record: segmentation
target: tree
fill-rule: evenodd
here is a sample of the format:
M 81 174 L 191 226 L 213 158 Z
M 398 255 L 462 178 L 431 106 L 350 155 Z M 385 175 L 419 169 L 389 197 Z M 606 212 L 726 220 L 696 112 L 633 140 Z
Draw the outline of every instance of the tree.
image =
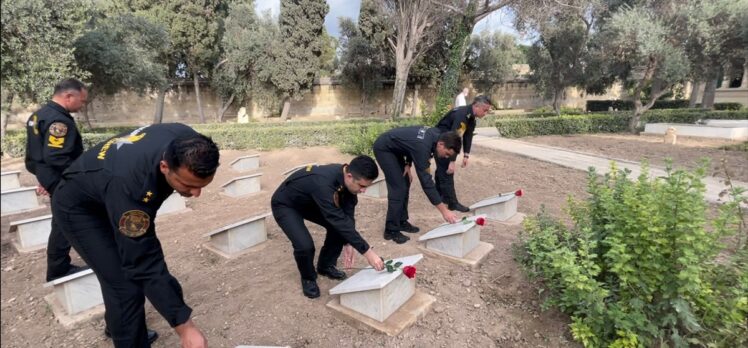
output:
M 319 76 L 325 77 L 334 75 L 339 63 L 337 60 L 337 50 L 339 46 L 339 40 L 327 33 L 326 29 L 323 28 L 322 39 L 322 52 L 320 56 L 320 69 Z
M 318 75 L 320 68 L 320 57 L 324 49 L 324 41 L 322 35 L 324 27 L 324 18 L 330 9 L 325 0 L 281 0 L 279 22 L 280 38 L 283 38 L 283 42 L 276 45 L 272 53 L 274 57 L 274 64 L 263 74 L 275 87 L 283 99 L 283 109 L 281 115 L 282 120 L 287 119 L 291 99 L 299 100 L 312 89 L 314 80 Z
M 78 66 L 90 74 L 89 103 L 84 113 L 90 128 L 89 113 L 95 94 L 111 95 L 122 90 L 131 90 L 141 93 L 158 88 L 166 83 L 166 75 L 168 66 L 159 59 L 169 47 L 169 39 L 168 35 L 163 27 L 152 23 L 146 19 L 128 14 L 116 17 L 103 19 L 75 42 L 75 56 Z
M 480 88 L 486 90 L 495 84 L 504 82 L 513 76 L 512 65 L 524 59 L 517 46 L 514 36 L 497 32 L 490 32 L 484 31 L 478 35 L 474 35 L 471 40 L 471 43 L 466 53 L 465 71 L 472 81 Z

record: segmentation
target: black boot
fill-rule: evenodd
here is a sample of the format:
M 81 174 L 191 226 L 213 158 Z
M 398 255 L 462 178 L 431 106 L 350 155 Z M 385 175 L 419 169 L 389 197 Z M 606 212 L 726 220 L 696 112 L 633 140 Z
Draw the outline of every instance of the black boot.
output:
M 455 200 L 447 206 L 449 210 L 464 212 L 469 212 L 470 210 L 469 208 L 461 204 Z
M 400 231 L 410 233 L 417 233 L 421 230 L 419 228 L 411 224 L 410 222 L 406 221 L 405 222 L 401 222 L 400 227 Z
M 160 336 L 157 332 L 153 330 L 147 329 L 147 338 L 149 343 L 151 344 L 156 341 L 156 339 Z M 104 331 L 104 333 L 107 338 L 111 338 L 111 334 L 107 326 Z
M 384 235 L 384 239 L 387 240 L 392 240 L 398 244 L 402 244 L 407 242 L 410 238 L 404 235 L 398 231 L 385 231 Z
M 343 280 L 347 278 L 347 276 L 345 272 L 339 270 L 334 266 L 325 266 L 327 267 L 319 268 L 317 270 L 318 275 L 319 274 L 327 277 L 334 280 Z
M 303 293 L 306 297 L 314 299 L 320 297 L 320 290 L 315 280 L 310 280 L 302 279 L 301 281 Z

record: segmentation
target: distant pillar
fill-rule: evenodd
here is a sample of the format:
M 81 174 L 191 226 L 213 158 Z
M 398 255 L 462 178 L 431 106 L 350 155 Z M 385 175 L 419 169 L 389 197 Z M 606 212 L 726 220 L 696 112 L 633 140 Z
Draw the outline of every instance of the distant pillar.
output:
M 731 77 L 728 75 L 724 75 L 720 88 L 729 88 L 730 83 L 731 81 Z
M 748 88 L 748 63 L 745 63 L 743 67 L 743 73 L 740 88 Z

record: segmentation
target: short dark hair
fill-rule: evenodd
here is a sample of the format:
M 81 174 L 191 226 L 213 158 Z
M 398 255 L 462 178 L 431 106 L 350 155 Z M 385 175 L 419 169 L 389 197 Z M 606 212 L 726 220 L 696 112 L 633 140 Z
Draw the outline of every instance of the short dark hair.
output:
M 493 105 L 492 102 L 488 96 L 484 95 L 479 95 L 475 97 L 472 103 L 473 104 L 480 104 Z
M 443 133 L 439 135 L 438 141 L 443 142 L 445 147 L 445 148 L 449 149 L 454 150 L 455 154 L 460 153 L 462 145 L 462 140 L 460 136 L 456 132 L 452 131 L 448 131 Z
M 353 176 L 357 180 L 363 179 L 372 180 L 376 179 L 379 175 L 379 170 L 375 161 L 370 157 L 366 155 L 360 155 L 353 159 L 348 166 L 348 170 Z
M 219 150 L 217 146 L 211 138 L 198 133 L 194 135 L 180 137 L 173 140 L 167 148 L 164 157 L 170 169 L 175 170 L 183 165 L 194 175 L 200 178 L 204 179 L 214 175 L 219 165 Z
M 82 82 L 76 79 L 72 78 L 68 78 L 61 81 L 56 84 L 54 88 L 54 96 L 67 91 L 74 90 L 80 92 L 85 89 L 87 89 L 86 85 Z

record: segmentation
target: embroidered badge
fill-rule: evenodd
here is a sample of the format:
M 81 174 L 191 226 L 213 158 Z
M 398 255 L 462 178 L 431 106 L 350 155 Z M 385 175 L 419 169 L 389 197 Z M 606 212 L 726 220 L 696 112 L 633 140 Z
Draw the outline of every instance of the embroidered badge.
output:
M 153 195 L 152 191 L 147 191 L 144 198 L 142 200 L 143 202 L 148 203 L 151 199 Z
M 150 216 L 141 210 L 131 210 L 124 213 L 119 220 L 119 231 L 126 236 L 132 238 L 140 237 L 146 233 L 150 225 Z
M 61 137 L 56 137 L 52 135 L 49 135 L 48 140 L 48 145 L 49 147 L 58 148 L 63 148 L 64 144 L 65 138 Z
M 467 125 L 463 122 L 461 122 L 460 125 L 459 129 L 457 131 L 458 135 L 463 136 L 467 128 Z
M 425 137 L 426 132 L 428 128 L 428 127 L 425 127 L 425 126 L 420 129 L 419 130 L 417 136 L 418 139 L 423 140 Z
M 68 129 L 67 125 L 61 122 L 53 122 L 50 126 L 48 130 L 50 135 L 56 137 L 60 138 L 64 137 L 67 133 Z
M 306 172 L 311 172 L 313 165 L 308 165 L 306 168 Z

